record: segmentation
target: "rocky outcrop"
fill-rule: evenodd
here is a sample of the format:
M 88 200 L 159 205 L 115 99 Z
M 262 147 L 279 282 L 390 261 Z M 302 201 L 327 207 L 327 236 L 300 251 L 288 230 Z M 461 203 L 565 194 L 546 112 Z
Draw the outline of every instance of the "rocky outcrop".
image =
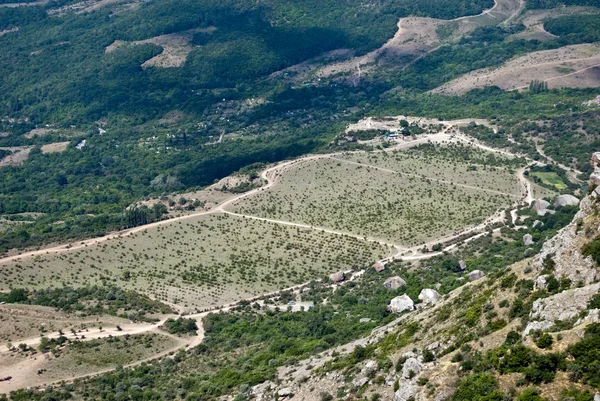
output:
M 534 243 L 533 238 L 531 234 L 525 234 L 523 237 L 523 241 L 525 246 L 533 245 Z
M 547 210 L 550 205 L 550 203 L 542 199 L 536 199 L 533 203 L 531 208 L 540 216 L 543 216 L 549 211 Z
M 394 276 L 389 278 L 383 283 L 384 287 L 392 289 L 396 289 L 401 287 L 406 286 L 406 281 L 401 278 L 402 277 L 396 276 Z
M 437 302 L 440 297 L 440 295 L 436 290 L 432 289 L 422 289 L 418 297 L 423 303 L 428 304 L 433 304 Z
M 414 310 L 414 302 L 408 295 L 404 294 L 401 296 L 395 297 L 390 301 L 390 305 L 388 306 L 388 310 L 394 313 L 400 313 L 404 311 L 410 311 Z
M 459 262 L 459 266 L 458 267 L 459 271 L 463 271 L 466 270 L 466 262 L 464 260 L 460 260 Z
M 337 283 L 341 282 L 345 280 L 345 274 L 343 271 L 339 271 L 341 272 L 337 272 L 332 274 L 331 273 L 329 277 L 332 282 Z
M 580 203 L 580 210 L 575 216 L 572 222 L 559 231 L 557 235 L 545 242 L 538 256 L 535 260 L 534 265 L 540 272 L 543 268 L 543 261 L 548 257 L 555 261 L 555 266 L 553 274 L 557 277 L 565 276 L 575 283 L 583 282 L 585 284 L 590 284 L 600 279 L 600 274 L 591 257 L 584 257 L 581 253 L 581 248 L 590 240 L 585 237 L 583 230 L 578 230 L 578 221 L 587 219 L 594 214 L 594 210 L 593 206 L 594 198 L 587 196 Z
M 554 204 L 555 207 L 571 206 L 575 206 L 579 205 L 579 199 L 572 195 L 568 194 L 564 194 L 556 197 Z
M 372 266 L 376 272 L 380 272 L 386 269 L 384 264 L 380 262 L 377 262 Z
M 399 389 L 395 392 L 394 397 L 394 401 L 407 401 L 411 399 L 415 399 L 418 392 L 418 386 L 414 383 L 410 381 L 403 380 L 399 382 Z
M 467 276 L 470 281 L 474 281 L 479 279 L 483 277 L 484 275 L 485 274 L 481 271 L 479 270 L 475 270 L 471 272 L 467 275 Z
M 411 379 L 414 377 L 419 375 L 422 370 L 422 365 L 416 357 L 409 357 L 403 364 L 402 374 L 403 378 L 407 379 Z
M 530 313 L 531 323 L 538 322 L 550 322 L 553 324 L 557 321 L 567 321 L 573 319 L 578 316 L 581 311 L 586 310 L 590 299 L 596 294 L 600 288 L 600 283 L 585 286 L 585 287 L 568 290 L 562 292 L 542 299 L 536 300 L 533 304 L 532 309 Z

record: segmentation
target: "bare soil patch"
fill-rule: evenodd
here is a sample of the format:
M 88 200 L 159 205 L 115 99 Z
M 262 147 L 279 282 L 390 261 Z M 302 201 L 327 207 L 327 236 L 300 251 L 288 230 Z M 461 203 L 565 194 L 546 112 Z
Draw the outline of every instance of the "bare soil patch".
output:
M 195 33 L 212 33 L 217 29 L 215 26 L 202 29 L 194 29 L 186 31 L 159 36 L 144 40 L 129 43 L 124 41 L 116 41 L 107 47 L 104 52 L 109 53 L 122 46 L 133 45 L 148 43 L 152 43 L 162 47 L 164 52 L 146 61 L 142 65 L 143 68 L 153 67 L 166 68 L 179 67 L 184 64 L 188 54 L 195 48 L 190 43 Z
M 558 49 L 535 52 L 512 59 L 500 67 L 482 69 L 466 74 L 431 91 L 433 93 L 448 95 L 462 95 L 473 89 L 488 86 L 497 86 L 505 90 L 526 89 L 532 80 L 542 80 L 548 82 L 549 88 L 568 87 L 595 87 L 600 86 L 600 46 L 596 44 L 583 44 L 563 47 Z
M 30 151 L 31 151 L 31 147 L 11 147 L 7 148 L 0 148 L 4 150 L 9 150 L 13 152 L 12 154 L 7 156 L 0 160 L 0 167 L 13 166 L 17 166 L 21 165 L 28 159 Z
M 529 10 L 515 20 L 515 22 L 524 24 L 526 28 L 523 32 L 518 33 L 512 36 L 519 39 L 536 40 L 542 41 L 555 38 L 556 36 L 548 32 L 544 28 L 544 20 L 567 15 L 582 14 L 595 14 L 599 12 L 597 8 L 589 7 L 558 7 L 558 8 L 542 10 Z
M 43 145 L 41 148 L 41 150 L 43 154 L 54 153 L 60 153 L 65 151 L 70 143 L 71 142 L 67 141 L 65 142 L 60 142 Z

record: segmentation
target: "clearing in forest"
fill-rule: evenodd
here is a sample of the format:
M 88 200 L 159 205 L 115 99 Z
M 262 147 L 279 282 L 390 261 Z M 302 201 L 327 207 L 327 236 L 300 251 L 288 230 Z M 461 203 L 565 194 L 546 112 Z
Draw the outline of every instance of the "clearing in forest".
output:
M 396 252 L 391 247 L 350 237 L 304 228 L 289 226 L 219 213 L 197 216 L 186 220 L 148 229 L 130 236 L 107 240 L 100 244 L 62 253 L 55 253 L 3 263 L 0 267 L 2 277 L 0 290 L 5 291 L 12 287 L 43 288 L 65 285 L 76 287 L 98 284 L 132 289 L 160 300 L 197 308 L 221 305 L 263 294 L 304 282 L 335 271 L 368 266 L 375 261 Z
M 508 167 L 512 162 L 487 152 L 470 151 L 467 147 L 439 147 L 426 145 L 399 152 L 358 152 L 305 161 L 288 168 L 273 187 L 254 196 L 238 200 L 227 207 L 231 212 L 305 224 L 354 234 L 404 246 L 414 246 L 448 235 L 463 227 L 480 223 L 494 213 L 515 203 L 521 193 L 514 173 Z
M 596 44 L 583 44 L 562 47 L 558 49 L 534 52 L 512 59 L 500 66 L 476 70 L 455 79 L 431 91 L 438 94 L 455 96 L 464 94 L 473 89 L 489 86 L 497 86 L 504 90 L 526 89 L 532 80 L 541 80 L 547 82 L 549 88 L 573 87 L 580 88 L 596 87 L 600 86 L 600 76 L 598 72 L 600 65 L 600 46 Z

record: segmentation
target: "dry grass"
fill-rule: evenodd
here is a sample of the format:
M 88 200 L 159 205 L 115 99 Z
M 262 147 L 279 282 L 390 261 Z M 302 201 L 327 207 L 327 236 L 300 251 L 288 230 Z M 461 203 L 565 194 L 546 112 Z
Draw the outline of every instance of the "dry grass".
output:
M 83 317 L 72 314 L 63 313 L 48 307 L 28 305 L 11 304 L 9 305 L 0 305 L 0 346 L 4 346 L 6 343 L 20 339 L 33 337 L 60 330 L 66 330 L 72 327 L 84 325 L 91 327 L 97 325 L 101 321 L 104 323 L 122 324 L 129 321 L 124 319 L 108 316 Z
M 318 227 L 324 227 L 406 246 L 413 246 L 450 234 L 459 228 L 480 222 L 501 208 L 507 207 L 514 202 L 517 191 L 517 183 L 513 174 L 503 169 L 485 169 L 479 166 L 477 171 L 470 171 L 467 164 L 453 163 L 434 158 L 427 159 L 420 157 L 418 151 L 392 154 L 354 154 L 340 158 L 329 158 L 304 162 L 286 170 L 279 182 L 269 190 L 247 199 L 236 202 L 229 209 L 238 213 L 307 224 Z
M 482 69 L 466 74 L 431 91 L 433 93 L 448 95 L 462 95 L 473 89 L 488 86 L 497 86 L 505 90 L 526 89 L 532 80 L 542 80 L 547 82 L 549 88 L 570 87 L 576 87 L 583 88 L 600 86 L 600 47 L 596 44 L 585 44 L 562 47 L 558 49 L 534 52 L 513 59 L 498 67 Z
M 41 288 L 61 284 L 79 286 L 98 284 L 115 285 L 147 294 L 158 299 L 198 308 L 220 305 L 266 293 L 342 269 L 347 270 L 355 266 L 368 266 L 376 260 L 391 253 L 388 247 L 347 237 L 222 214 L 193 217 L 185 221 L 154 228 L 123 238 L 119 238 L 63 254 L 54 254 L 2 264 L 0 271 L 2 278 L 1 289 L 5 290 L 12 286 L 34 288 Z M 130 271 L 131 279 L 124 279 L 124 271 Z

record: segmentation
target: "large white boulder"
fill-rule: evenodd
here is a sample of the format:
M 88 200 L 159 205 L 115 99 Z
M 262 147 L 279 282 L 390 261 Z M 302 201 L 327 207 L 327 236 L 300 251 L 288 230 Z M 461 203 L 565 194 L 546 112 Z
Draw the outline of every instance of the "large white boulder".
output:
M 436 290 L 432 289 L 422 289 L 418 297 L 422 302 L 428 304 L 432 304 L 436 302 L 440 297 L 440 295 Z
M 547 209 L 550 205 L 550 203 L 542 199 L 537 199 L 533 202 L 532 207 L 532 208 L 539 216 L 543 216 L 547 213 Z
M 404 294 L 394 298 L 390 301 L 390 305 L 388 306 L 388 310 L 395 313 L 400 313 L 404 311 L 410 311 L 414 310 L 414 302 L 408 295 Z
M 471 272 L 466 276 L 468 277 L 470 281 L 474 281 L 479 279 L 483 277 L 484 275 L 485 274 L 481 271 L 479 270 L 475 270 Z
M 396 289 L 406 285 L 406 282 L 400 277 L 398 276 L 394 276 L 389 278 L 383 283 L 384 287 L 392 289 Z
M 564 194 L 556 197 L 554 204 L 555 207 L 568 206 L 575 206 L 579 205 L 579 199 L 572 195 L 568 194 Z

